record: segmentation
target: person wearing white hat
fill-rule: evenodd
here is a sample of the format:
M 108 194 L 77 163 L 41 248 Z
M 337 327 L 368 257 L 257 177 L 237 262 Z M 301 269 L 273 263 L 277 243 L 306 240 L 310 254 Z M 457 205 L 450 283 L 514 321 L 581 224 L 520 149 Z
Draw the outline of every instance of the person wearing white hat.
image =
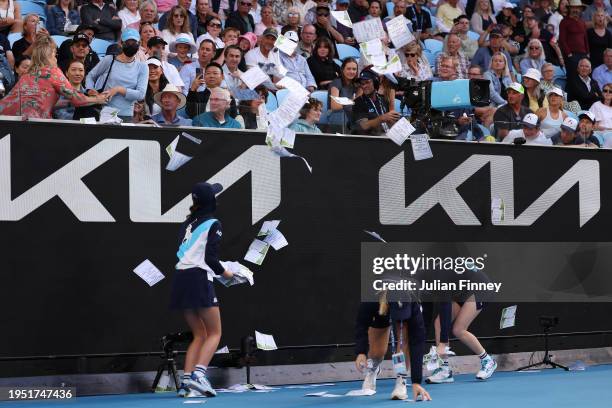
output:
M 192 126 L 192 120 L 178 116 L 176 112 L 185 106 L 186 102 L 186 98 L 175 85 L 168 83 L 165 87 L 154 95 L 154 100 L 156 104 L 160 106 L 161 110 L 162 111 L 152 116 L 151 119 L 162 126 Z
M 600 147 L 600 144 L 598 140 L 594 135 L 594 131 L 596 120 L 595 116 L 592 112 L 587 110 L 579 112 L 578 117 L 578 125 L 577 136 L 585 140 L 590 141 L 598 147 Z
M 539 85 L 541 78 L 541 74 L 539 70 L 530 67 L 523 76 L 522 80 L 525 91 L 525 97 L 523 100 L 523 105 L 530 108 L 532 112 L 535 112 L 542 107 L 548 107 L 548 102 L 545 98 L 545 96 L 542 92 Z
M 168 81 L 180 89 L 182 89 L 185 85 L 176 67 L 165 60 L 165 54 L 164 50 L 167 43 L 161 37 L 153 36 L 147 42 L 147 56 L 155 57 L 161 61 L 161 65 L 164 74 Z
M 549 138 L 559 135 L 560 127 L 567 115 L 563 110 L 563 91 L 559 88 L 555 87 L 548 90 L 546 94 L 546 97 L 548 101 L 548 107 L 540 108 L 536 113 L 541 122 L 541 129 L 545 136 Z
M 523 118 L 521 122 L 522 129 L 511 130 L 508 134 L 502 141 L 502 143 L 507 144 L 517 143 L 514 141 L 518 139 L 524 139 L 524 144 L 533 145 L 552 145 L 552 141 L 543 134 L 540 129 L 540 121 L 535 113 L 528 113 Z
M 586 140 L 577 134 L 578 124 L 577 120 L 568 116 L 560 126 L 560 135 L 553 138 L 552 140 L 555 145 L 570 147 L 599 147 L 599 142 L 596 137 L 592 136 L 588 137 Z
M 176 67 L 179 72 L 184 65 L 192 62 L 192 55 L 197 52 L 197 48 L 191 37 L 184 33 L 180 33 L 176 38 L 169 46 L 169 51 L 176 55 L 168 58 L 168 62 Z

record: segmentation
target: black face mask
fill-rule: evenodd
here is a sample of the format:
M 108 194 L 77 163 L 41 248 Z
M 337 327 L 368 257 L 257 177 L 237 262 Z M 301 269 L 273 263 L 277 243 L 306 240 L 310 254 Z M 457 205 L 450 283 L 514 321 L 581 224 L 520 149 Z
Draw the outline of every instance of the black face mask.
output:
M 135 44 L 124 44 L 122 48 L 123 53 L 128 57 L 132 57 L 137 53 L 139 49 L 139 45 L 137 43 Z

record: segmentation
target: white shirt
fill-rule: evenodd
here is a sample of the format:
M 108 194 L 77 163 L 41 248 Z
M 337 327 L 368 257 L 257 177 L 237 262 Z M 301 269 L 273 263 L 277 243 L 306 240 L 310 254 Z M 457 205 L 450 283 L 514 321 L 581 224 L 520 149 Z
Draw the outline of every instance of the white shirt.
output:
M 281 77 L 285 75 L 287 71 L 280 61 L 279 51 L 270 51 L 267 58 L 262 54 L 259 47 L 249 51 L 245 56 L 245 61 L 248 67 L 259 66 L 266 74 Z
M 140 21 L 140 17 L 139 12 L 137 9 L 136 14 L 132 14 L 127 8 L 122 8 L 118 13 L 118 17 L 120 17 L 122 21 L 122 29 L 124 29 L 130 25 L 130 24 L 137 23 Z
M 608 129 L 612 129 L 612 107 L 604 105 L 601 101 L 597 101 L 591 106 L 589 110 L 594 114 L 597 122 L 600 122 L 600 125 Z
M 185 85 L 176 67 L 166 61 L 162 61 L 162 66 L 163 72 L 168 81 L 177 87 L 182 90 Z
M 168 30 L 170 29 L 164 29 L 161 34 L 162 38 L 166 41 L 168 45 L 165 46 L 165 50 L 168 56 L 168 57 L 172 57 L 176 56 L 176 53 L 170 53 L 169 50 L 169 44 L 170 44 L 175 41 L 179 34 L 181 34 L 181 33 L 173 34 Z M 195 41 L 191 32 L 187 33 L 183 33 L 188 35 L 195 44 Z
M 515 130 L 511 130 L 508 134 L 502 141 L 502 143 L 507 144 L 512 144 L 514 140 L 521 137 L 526 139 L 526 143 L 524 144 L 531 145 L 545 145 L 552 146 L 552 142 L 551 139 L 545 137 L 545 135 L 540 131 L 535 138 L 527 138 L 524 134 L 522 129 Z
M 212 37 L 209 33 L 206 33 L 199 36 L 196 41 L 196 48 L 199 49 L 200 44 L 204 39 L 208 39 L 214 42 L 216 47 L 216 49 L 220 49 L 225 48 L 225 45 L 223 41 L 218 37 L 216 39 Z

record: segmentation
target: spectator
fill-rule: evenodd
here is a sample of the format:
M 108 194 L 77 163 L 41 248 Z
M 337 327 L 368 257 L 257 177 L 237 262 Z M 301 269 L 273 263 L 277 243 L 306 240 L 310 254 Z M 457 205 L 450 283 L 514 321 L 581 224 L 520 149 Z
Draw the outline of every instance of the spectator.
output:
M 68 63 L 73 59 L 75 59 L 72 46 L 73 40 L 66 40 L 60 45 L 58 53 L 58 66 L 67 68 Z M 96 52 L 92 50 L 90 46 L 86 47 L 89 51 L 85 57 L 84 63 L 87 73 L 99 63 L 99 58 Z M 77 29 L 75 35 L 82 33 L 88 37 L 90 43 L 94 38 L 95 30 L 93 26 L 81 24 Z
M 255 24 L 259 23 L 261 20 L 261 9 L 262 5 L 259 4 L 258 0 L 252 0 L 252 5 L 250 10 L 249 13 L 253 17 Z
M 13 74 L 13 69 L 17 67 L 13 53 L 10 46 L 10 42 L 8 41 L 7 37 L 0 33 L 0 73 L 2 73 L 3 77 L 2 83 L 5 90 L 9 90 L 17 81 L 16 77 Z M 27 56 L 23 56 L 16 61 L 20 61 L 25 57 L 30 58 Z
M 322 107 L 322 103 L 318 100 L 314 98 L 309 98 L 305 105 L 304 105 L 300 111 L 298 120 L 290 125 L 290 129 L 300 133 L 322 133 L 320 129 L 315 124 L 320 120 Z
M 381 18 L 381 14 L 382 10 L 381 4 L 379 0 L 370 0 L 369 3 L 368 10 L 368 14 L 365 18 L 365 20 L 371 19 L 374 18 Z
M 315 52 L 308 60 L 308 66 L 310 67 L 310 71 L 313 75 L 317 85 L 317 89 L 326 90 L 331 82 L 340 76 L 341 70 L 339 66 L 334 61 L 335 56 L 333 46 L 331 42 L 327 38 L 323 37 L 315 42 Z
M 546 24 L 553 13 L 553 10 L 551 4 L 551 0 L 540 0 L 538 8 L 534 12 L 535 16 L 540 24 Z
M 433 74 L 430 67 L 429 63 L 424 59 L 420 45 L 415 41 L 414 41 L 403 47 L 403 53 L 399 54 L 402 65 L 402 71 L 398 72 L 398 76 L 409 79 L 414 79 L 418 81 L 428 80 L 433 78 Z
M 582 16 L 583 21 L 588 24 L 591 23 L 594 15 L 598 11 L 603 11 L 606 18 L 606 25 L 612 23 L 612 7 L 609 0 L 593 0 L 589 6 L 586 6 Z
M 135 57 L 139 61 L 145 61 L 149 58 L 147 45 L 149 40 L 157 35 L 156 31 L 151 22 L 141 23 L 139 28 L 140 42 L 139 50 Z
M 139 4 L 138 0 L 124 0 L 124 7 L 117 13 L 122 22 L 122 29 L 126 29 L 133 24 L 139 24 L 140 22 Z
M 461 15 L 454 20 L 453 21 L 453 26 L 450 33 L 454 33 L 460 38 L 459 45 L 460 49 L 467 59 L 472 59 L 479 47 L 478 41 L 469 37 L 468 34 L 470 27 L 470 21 L 466 15 Z M 464 69 L 467 70 L 467 66 L 469 65 L 469 60 Z M 445 39 L 446 42 L 446 36 Z
M 289 31 L 294 31 L 299 34 L 301 34 L 300 15 L 298 7 L 290 7 L 287 12 L 287 15 L 285 19 L 287 23 L 283 26 L 281 30 L 281 34 L 285 35 L 284 34 Z
M 331 98 L 331 96 L 340 97 L 345 97 L 354 100 L 357 92 L 357 83 L 358 65 L 356 59 L 348 57 L 342 62 L 340 77 L 333 80 L 329 86 L 329 94 L 328 105 L 330 108 L 328 112 L 328 122 L 333 125 L 338 125 L 343 124 L 343 131 L 345 125 L 349 122 L 352 115 L 352 105 L 341 105 Z
M 408 8 L 405 15 L 412 23 L 412 30 L 415 34 L 418 40 L 424 40 L 432 37 L 433 26 L 431 21 L 432 17 L 429 12 L 429 11 L 423 8 L 426 4 L 426 0 L 417 0 L 412 6 Z
M 477 0 L 475 8 L 470 20 L 471 24 L 472 30 L 473 31 L 479 34 L 483 32 L 491 25 L 498 24 L 493 14 L 493 10 L 491 5 L 490 0 Z
M 177 111 L 183 108 L 186 103 L 186 98 L 173 84 L 167 84 L 165 87 L 154 95 L 154 101 L 160 107 L 160 112 L 151 116 L 151 119 L 156 123 L 163 126 L 192 126 L 192 121 L 177 115 Z
M 532 68 L 540 71 L 542 67 L 546 62 L 545 56 L 542 44 L 539 39 L 533 39 L 529 41 L 527 49 L 527 55 L 521 60 L 520 65 L 521 73 L 524 74 L 526 73 L 528 69 Z
M 469 58 L 460 51 L 462 45 L 462 41 L 458 34 L 454 33 L 450 33 L 445 37 L 443 51 L 437 55 L 435 63 L 436 73 L 438 72 L 441 59 L 446 56 L 454 59 L 458 66 L 457 79 L 467 79 L 467 71 L 470 64 Z
M 225 27 L 232 27 L 236 28 L 240 30 L 240 34 L 244 34 L 248 32 L 254 32 L 255 28 L 255 24 L 253 16 L 249 13 L 252 5 L 252 0 L 239 0 L 237 11 L 232 12 L 226 20 Z
M 591 71 L 591 65 L 589 59 L 583 58 L 578 65 L 578 78 L 569 81 L 567 87 L 569 100 L 577 100 L 583 110 L 588 109 L 591 105 L 602 98 L 601 91 L 598 84 L 590 77 Z
M 240 34 L 239 30 L 233 27 L 228 27 L 223 30 L 221 34 L 221 38 L 225 45 L 226 46 L 233 45 L 237 45 Z M 254 33 L 245 33 L 245 35 L 252 34 Z
M 67 68 L 64 72 L 66 77 L 74 89 L 84 94 L 85 90 L 83 83 L 85 76 L 85 69 L 83 63 L 74 59 L 68 64 Z M 61 95 L 53 109 L 52 117 L 56 119 L 67 120 L 77 120 L 81 117 L 75 117 L 75 107 L 70 104 L 70 100 L 62 95 Z
M 510 26 L 515 26 L 512 22 L 517 20 L 518 18 L 515 12 L 516 5 L 510 2 L 504 2 L 501 7 L 501 11 L 499 11 L 496 17 L 497 23 L 500 24 Z
M 542 49 L 545 55 L 546 60 L 556 65 L 564 65 L 564 60 L 561 51 L 556 42 L 553 35 L 549 31 L 541 29 L 541 23 L 534 17 L 529 17 L 527 21 L 528 34 L 525 36 L 525 40 L 521 44 L 520 53 L 522 53 L 526 50 L 529 43 L 532 39 L 537 39 L 541 41 Z
M 612 82 L 612 47 L 605 50 L 603 54 L 604 63 L 594 69 L 593 73 L 592 78 L 596 81 L 601 89 L 603 89 L 604 85 Z
M 74 0 L 57 0 L 56 4 L 46 9 L 46 28 L 51 35 L 66 35 L 75 31 L 76 26 L 80 25 L 80 17 L 78 9 L 75 7 Z
M 238 37 L 238 45 L 244 54 L 245 54 L 254 48 L 257 44 L 257 36 L 253 33 L 247 33 Z
M 507 61 L 512 61 L 509 52 L 503 48 L 503 35 L 502 31 L 496 28 L 491 31 L 489 35 L 489 45 L 480 47 L 472 59 L 471 63 L 475 65 L 479 65 L 483 71 L 489 67 L 491 58 L 494 53 L 499 52 L 503 52 L 506 57 Z
M 576 133 L 578 125 L 578 121 L 574 118 L 567 116 L 563 121 L 560 127 L 560 132 L 559 136 L 553 137 L 551 140 L 554 145 L 563 146 L 573 146 L 577 145 L 584 144 L 584 141 L 580 138 L 577 137 Z
M 131 122 L 134 110 L 134 102 L 144 99 L 147 87 L 148 69 L 145 63 L 134 59 L 139 47 L 140 36 L 136 30 L 128 28 L 122 33 L 121 40 L 122 51 L 118 56 L 108 55 L 86 76 L 86 87 L 90 95 L 102 88 L 108 92 L 110 100 L 107 105 L 118 110 L 118 116 L 125 122 Z
M 559 43 L 565 63 L 568 78 L 572 78 L 576 77 L 578 62 L 583 58 L 587 57 L 589 50 L 588 37 L 585 23 L 579 17 L 586 6 L 579 0 L 569 0 L 569 15 L 560 22 L 559 29 Z
M 491 104 L 496 107 L 500 106 L 506 103 L 507 95 L 507 88 L 514 82 L 509 69 L 509 65 L 507 60 L 505 54 L 501 52 L 497 52 L 493 56 L 488 70 L 484 73 L 483 78 L 489 80 L 490 98 Z
M 278 82 L 273 78 L 275 77 L 279 79 L 285 74 L 286 70 L 283 66 L 280 59 L 279 51 L 274 48 L 274 44 L 279 35 L 275 29 L 267 28 L 264 32 L 260 39 L 258 47 L 248 52 L 245 57 L 245 60 L 248 67 L 258 66 L 265 72 L 272 77 L 273 82 Z
M 544 136 L 544 135 L 540 130 L 540 121 L 536 115 L 532 113 L 528 113 L 522 118 L 521 125 L 522 129 L 512 130 L 503 138 L 502 143 L 508 144 L 512 144 L 516 139 L 521 138 L 525 139 L 525 144 L 530 145 L 552 145 L 552 141 Z
M 436 15 L 438 22 L 438 27 L 439 31 L 444 32 L 449 32 L 452 28 L 454 24 L 454 20 L 461 15 L 464 14 L 462 7 L 459 4 L 459 0 L 447 0 L 445 3 L 438 7 Z
M 352 132 L 356 134 L 380 136 L 385 134 L 396 121 L 400 119 L 400 114 L 394 111 L 389 111 L 388 107 L 391 102 L 377 92 L 380 82 L 378 75 L 369 69 L 364 69 L 359 76 L 359 81 L 361 85 L 362 95 L 356 98 L 352 114 Z
M 70 51 L 73 59 L 82 63 L 84 67 L 84 75 L 86 76 L 95 66 L 99 61 L 96 54 L 96 60 L 89 58 L 91 50 L 90 47 L 90 38 L 82 32 L 74 36 L 71 42 Z M 70 60 L 63 60 L 59 61 L 58 65 L 63 72 L 67 72 Z
M 121 31 L 122 22 L 117 13 L 116 7 L 104 2 L 104 0 L 91 0 L 91 2 L 81 6 L 80 13 L 82 24 L 93 26 L 96 32 L 96 37 L 102 39 L 109 41 L 116 41 Z
M 593 27 L 588 29 L 587 32 L 590 54 L 591 65 L 597 67 L 603 64 L 603 57 L 605 50 L 612 47 L 612 33 L 607 27 L 607 17 L 604 11 L 601 9 L 594 12 L 592 17 Z
M 214 17 L 210 13 L 209 0 L 196 0 L 196 15 L 195 13 L 196 20 L 196 27 L 195 38 L 199 37 L 207 32 L 207 24 L 208 20 Z
M 168 62 L 176 67 L 179 72 L 185 65 L 192 63 L 192 56 L 197 50 L 196 45 L 192 41 L 190 37 L 186 34 L 180 34 L 175 40 L 169 47 L 169 52 L 176 55 L 173 57 L 168 57 Z
M 398 0 L 394 2 L 393 13 L 393 15 L 386 15 L 388 16 L 383 19 L 384 26 L 386 27 L 386 23 L 396 17 L 400 15 L 405 15 L 407 10 L 407 6 L 405 1 L 403 0 Z M 406 22 L 409 29 L 411 28 L 411 23 L 407 20 Z M 338 3 L 335 4 L 338 5 Z
M 269 93 L 266 87 L 260 84 L 255 90 L 259 96 L 257 99 L 249 100 L 241 100 L 239 104 L 239 110 L 240 116 L 244 119 L 245 129 L 254 129 L 267 130 L 267 120 L 262 115 L 265 111 L 265 105 Z
M 522 102 L 524 106 L 529 107 L 532 112 L 536 112 L 539 108 L 548 106 L 548 102 L 543 94 L 539 85 L 541 78 L 541 74 L 537 69 L 530 68 L 523 76 L 523 85 L 525 89 L 525 97 Z
M 20 8 L 20 4 L 14 0 L 0 0 L 0 16 L 5 16 L 0 18 L 0 34 L 7 36 L 12 32 L 20 32 L 22 29 L 23 22 Z
M 193 126 L 207 127 L 212 128 L 229 128 L 240 129 L 241 127 L 239 123 L 227 113 L 230 103 L 230 95 L 227 90 L 220 88 L 213 88 L 210 92 L 210 111 L 200 114 L 193 119 Z
M 18 82 L 20 78 L 28 72 L 31 65 L 31 57 L 25 56 L 21 56 L 23 57 L 15 62 L 14 75 L 14 83 Z M 8 87 L 4 86 L 8 89 Z
M 0 115 L 21 115 L 27 118 L 39 118 L 50 119 L 52 110 L 61 95 L 66 96 L 74 106 L 106 103 L 108 95 L 104 93 L 91 97 L 75 90 L 58 67 L 56 61 L 56 45 L 49 35 L 42 33 L 37 36 L 31 48 L 31 54 L 32 62 L 29 70 L 12 89 L 6 97 L 0 100 Z
M 280 27 L 274 18 L 273 10 L 271 6 L 263 6 L 261 12 L 261 22 L 256 25 L 254 32 L 258 37 L 263 35 L 264 31 L 269 28 L 274 29 L 280 32 Z
M 195 43 L 190 25 L 188 14 L 186 9 L 180 6 L 173 6 L 169 12 L 168 18 L 171 18 L 166 27 L 162 31 L 162 38 L 169 44 L 176 40 L 177 36 L 180 34 L 187 34 Z M 169 54 L 169 56 L 174 56 L 173 54 Z M 169 47 L 165 50 L 169 51 Z
M 594 126 L 596 121 L 595 117 L 593 113 L 589 111 L 582 111 L 578 116 L 579 121 L 578 126 L 577 136 L 583 140 L 586 140 L 588 144 L 589 142 L 598 147 L 600 147 L 600 143 L 598 139 L 594 136 Z
M 348 8 L 349 17 L 353 23 L 363 21 L 368 14 L 369 4 L 367 0 L 352 0 Z
M 164 75 L 170 83 L 177 87 L 181 91 L 185 85 L 181 78 L 177 68 L 165 60 L 164 50 L 167 44 L 161 37 L 155 36 L 147 40 L 147 55 L 150 57 L 155 57 L 161 62 L 161 66 Z
M 158 10 L 156 3 L 152 0 L 143 0 L 139 7 L 139 11 L 140 19 L 139 23 L 132 23 L 127 27 L 132 28 L 139 29 L 140 26 L 145 23 L 149 23 L 153 25 L 154 28 L 156 28 L 156 35 L 162 35 L 157 28 L 157 24 L 159 20 Z
M 520 124 L 523 118 L 526 114 L 531 113 L 530 109 L 522 104 L 522 101 L 524 97 L 524 89 L 522 85 L 518 83 L 511 83 L 507 89 L 507 99 L 508 103 L 497 109 L 494 115 L 495 136 L 497 140 L 501 140 L 505 138 L 509 132 L 511 130 L 520 128 Z
M 562 90 L 558 88 L 552 88 L 545 94 L 548 101 L 548 107 L 544 107 L 537 110 L 536 114 L 541 122 L 541 130 L 548 139 L 559 135 L 560 127 L 567 115 L 563 110 L 564 95 Z
M 181 77 L 185 85 L 183 92 L 186 96 L 191 88 L 193 91 L 202 92 L 205 88 L 203 74 L 205 68 L 211 63 L 216 50 L 214 43 L 210 40 L 206 39 L 200 43 L 198 50 L 198 59 L 192 63 L 185 63 L 180 72 Z
M 290 7 L 296 5 L 297 1 L 291 0 L 271 0 L 267 3 L 272 8 L 274 20 L 282 26 L 288 22 L 285 19 L 285 18 Z M 263 13 L 262 18 L 263 20 Z
M 298 52 L 305 58 L 309 58 L 312 54 L 314 50 L 314 45 L 316 38 L 316 29 L 313 24 L 308 24 L 303 27 L 301 35 L 301 39 L 298 45 Z
M 210 90 L 221 86 L 224 81 L 224 76 L 222 67 L 218 64 L 213 62 L 206 66 L 204 73 L 203 83 L 205 87 L 203 91 L 195 91 L 196 87 L 202 82 L 194 82 L 187 96 L 186 112 L 189 117 L 193 118 L 199 115 L 199 114 L 210 110 L 209 101 L 210 95 Z M 230 114 L 233 118 L 237 116 L 236 100 L 230 96 Z
M 24 19 L 22 38 L 14 42 L 12 49 L 13 55 L 15 59 L 19 59 L 22 55 L 31 56 L 34 48 L 34 41 L 39 33 L 49 35 L 46 29 L 42 27 L 42 23 L 40 20 L 38 15 L 34 14 L 28 14 Z
M 242 50 L 236 45 L 230 45 L 224 49 L 224 60 L 225 62 L 222 67 L 224 79 L 230 92 L 233 90 L 241 87 L 240 77 L 243 72 L 238 68 L 243 56 Z
M 561 20 L 568 15 L 568 4 L 569 4 L 568 0 L 559 0 L 557 8 L 548 20 L 548 24 L 554 26 L 554 34 L 556 39 L 559 40 L 559 28 Z
M 225 47 L 225 45 L 220 36 L 222 28 L 221 20 L 215 17 L 208 19 L 207 26 L 207 32 L 196 39 L 196 46 L 197 48 L 203 39 L 208 39 L 214 42 L 217 50 L 219 50 Z
M 314 24 L 316 30 L 317 38 L 327 37 L 331 41 L 334 46 L 334 49 L 336 52 L 335 47 L 336 43 L 343 43 L 344 40 L 341 34 L 331 25 L 330 14 L 330 8 L 326 5 L 322 6 L 316 6 L 316 21 Z
M 540 88 L 543 92 L 547 93 L 547 91 L 558 86 L 554 82 L 554 74 L 555 70 L 553 64 L 547 63 L 542 64 L 541 73 L 542 75 L 540 83 Z
M 343 38 L 345 44 L 356 45 L 352 28 L 344 25 L 340 23 L 336 20 L 332 19 L 333 26 Z M 350 0 L 336 0 L 336 11 L 342 12 L 347 11 L 349 6 Z M 405 12 L 405 3 L 403 0 L 399 0 L 395 7 L 396 8 L 400 1 L 404 5 L 403 12 Z
M 191 0 L 178 0 L 177 6 L 181 7 L 185 10 L 189 24 L 189 29 L 194 39 L 197 38 L 197 32 L 198 22 L 196 17 L 189 9 L 191 4 Z M 168 23 L 168 19 L 174 18 L 171 10 L 165 13 L 160 17 L 159 22 L 159 28 L 162 30 L 167 28 Z
M 595 130 L 604 131 L 608 131 L 612 130 L 612 82 L 611 82 L 603 86 L 602 95 L 602 99 L 596 102 L 590 107 L 589 111 L 593 113 L 596 121 L 595 126 Z
M 297 47 L 291 56 L 281 51 L 280 54 L 280 61 L 287 71 L 285 75 L 295 80 L 312 93 L 316 88 L 317 84 L 311 72 L 306 59 L 297 53 Z M 298 40 L 298 34 L 294 31 L 290 31 L 286 33 L 286 37 L 297 44 Z
M 236 0 L 209 0 L 209 5 L 212 9 L 209 8 L 208 14 L 213 17 L 221 19 L 226 19 L 228 13 L 225 11 L 228 10 L 230 12 L 236 10 Z

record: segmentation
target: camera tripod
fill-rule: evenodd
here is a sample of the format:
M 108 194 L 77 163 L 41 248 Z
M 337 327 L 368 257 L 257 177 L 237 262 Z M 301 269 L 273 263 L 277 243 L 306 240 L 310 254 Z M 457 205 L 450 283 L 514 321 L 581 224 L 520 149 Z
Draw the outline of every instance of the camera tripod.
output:
M 549 345 L 549 335 L 551 328 L 550 326 L 544 326 L 544 331 L 545 353 L 542 362 L 533 363 L 523 367 L 518 368 L 516 371 L 520 371 L 544 365 L 554 369 L 555 368 L 560 368 L 566 371 L 569 371 L 569 368 L 563 365 L 557 363 L 551 360 L 550 356 Z
M 180 390 L 180 386 L 175 357 L 177 354 L 174 350 L 174 343 L 188 341 L 192 338 L 192 334 L 188 332 L 186 333 L 181 333 L 169 334 L 161 338 L 162 349 L 162 353 L 161 357 L 163 361 L 159 365 L 152 387 L 152 391 L 154 392 L 165 370 L 168 374 L 173 379 L 176 390 Z

